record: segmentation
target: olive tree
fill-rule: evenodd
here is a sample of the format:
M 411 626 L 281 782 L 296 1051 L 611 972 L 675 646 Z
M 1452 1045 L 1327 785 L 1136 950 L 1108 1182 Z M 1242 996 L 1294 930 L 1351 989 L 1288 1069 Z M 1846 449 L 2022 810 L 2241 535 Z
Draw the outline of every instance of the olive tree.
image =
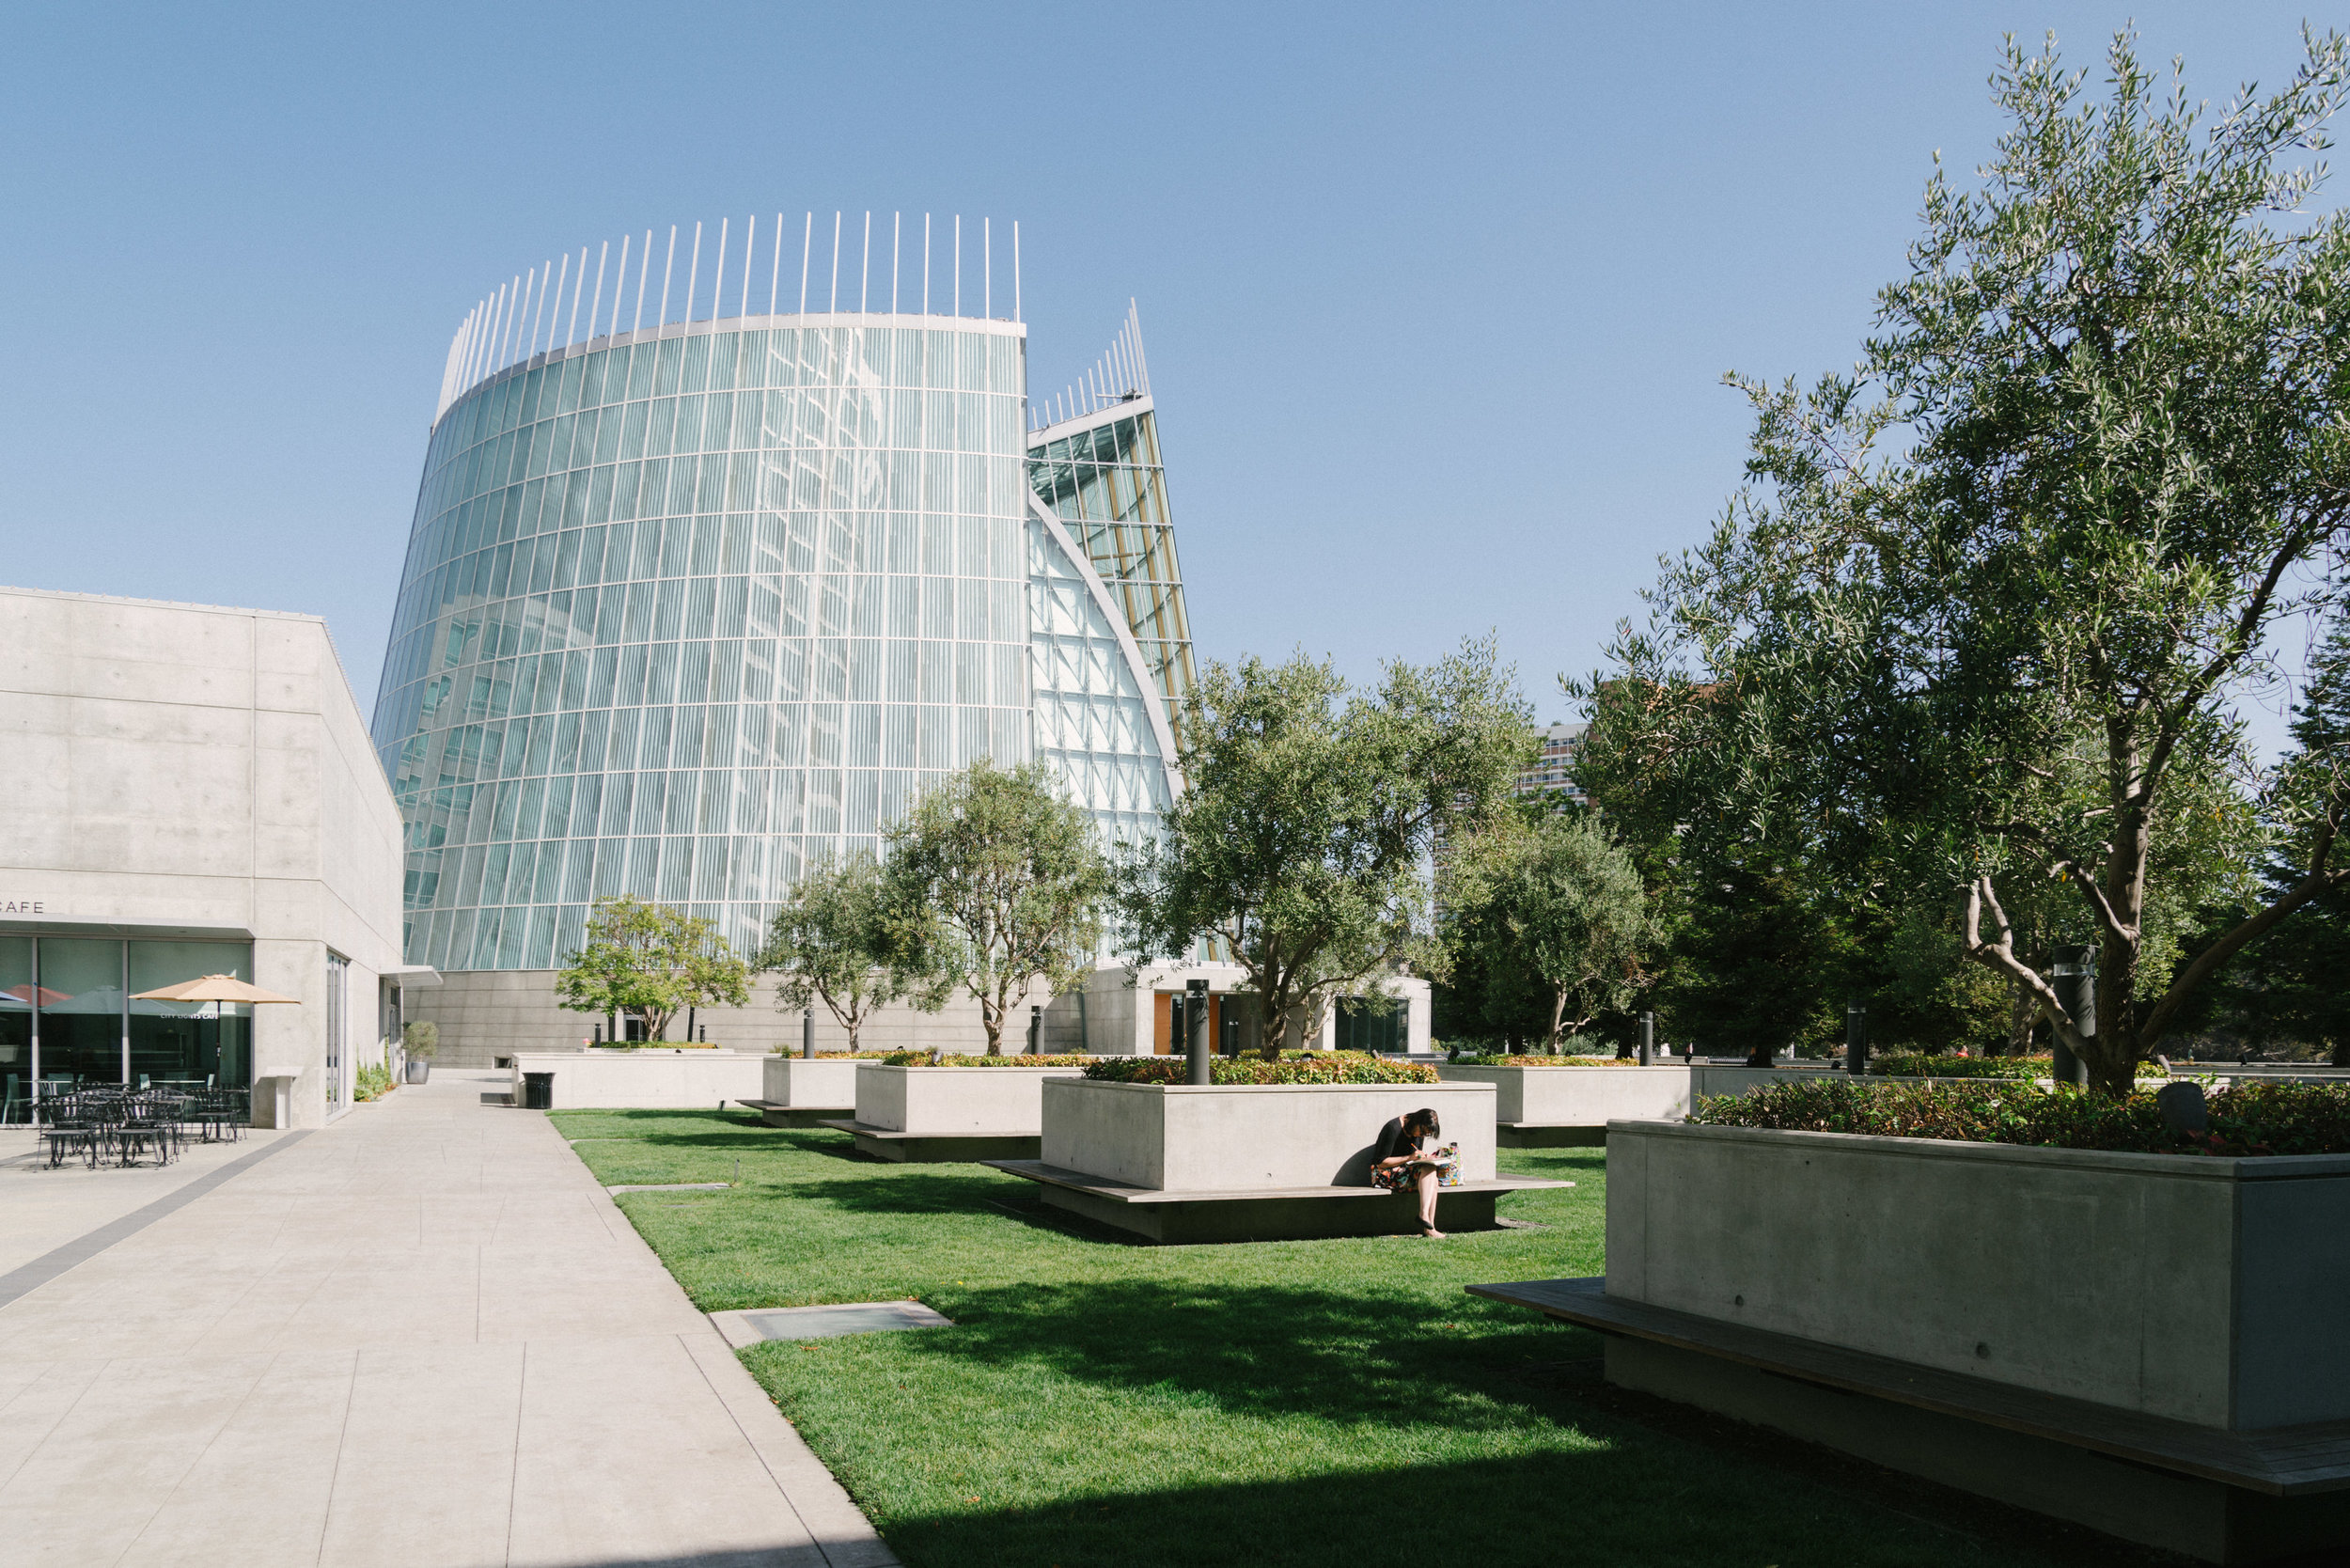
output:
M 1391 663 L 1375 690 L 1351 694 L 1332 665 L 1299 654 L 1277 666 L 1253 657 L 1205 671 L 1182 729 L 1183 793 L 1164 815 L 1163 838 L 1140 848 L 1124 869 L 1121 904 L 1136 961 L 1191 958 L 1204 938 L 1244 970 L 1260 1018 L 1262 1053 L 1272 1060 L 1289 1042 L 1292 1018 L 1315 1019 L 1334 996 L 1381 994 L 1390 975 L 1428 952 L 1429 858 L 1440 828 L 1458 837 L 1491 820 L 1534 751 L 1529 712 L 1488 639 L 1424 668 Z
M 832 863 L 808 866 L 772 917 L 768 936 L 757 962 L 758 970 L 777 975 L 776 1005 L 794 1011 L 822 1001 L 846 1032 L 850 1052 L 858 1050 L 860 1031 L 877 1011 L 906 994 L 909 981 L 900 967 L 895 921 L 882 872 L 872 855 L 859 850 Z
M 2335 782 L 2254 777 L 2232 706 L 2271 679 L 2271 632 L 2338 596 L 2325 567 L 2350 527 L 2350 222 L 2305 212 L 2349 71 L 2341 37 L 2312 38 L 2291 82 L 2211 113 L 2143 70 L 2126 33 L 2110 47 L 2104 97 L 2056 56 L 2008 47 L 1993 85 L 2010 123 L 1972 190 L 1932 177 L 1908 275 L 1881 293 L 1877 330 L 1855 373 L 1801 389 L 1742 382 L 1758 411 L 1750 478 L 1706 546 L 1666 567 L 1650 628 L 1619 637 L 1613 671 L 1573 686 L 1590 705 L 1600 771 L 1644 776 L 1661 811 L 1695 831 L 1799 857 L 1843 898 L 1931 875 L 1958 902 L 1966 956 L 2020 986 L 2104 1093 L 2124 1093 L 2205 979 L 2295 910 L 2345 880 L 2333 853 L 2344 797 Z M 2083 1017 L 2016 940 L 2005 888 L 2051 885 L 2099 957 L 2095 1011 Z M 2162 936 L 2198 878 L 2233 896 L 2262 832 L 2293 845 L 2295 872 L 2188 957 Z
M 937 1011 L 956 989 L 979 1002 L 990 1057 L 999 1055 L 1007 1018 L 1036 986 L 1063 991 L 1081 983 L 1102 944 L 1102 913 L 1110 884 L 1108 865 L 1093 840 L 1087 812 L 1056 793 L 1042 763 L 1005 769 L 983 758 L 924 792 L 888 835 L 884 891 L 894 926 L 895 963 L 914 982 L 917 1004 Z
M 677 1012 L 690 1006 L 746 1005 L 749 969 L 710 920 L 669 906 L 628 895 L 600 901 L 591 911 L 581 949 L 566 955 L 555 984 L 564 1009 L 600 1015 L 630 1014 L 643 1019 L 649 1040 L 666 1040 L 667 1027 Z
M 1549 1022 L 1544 1049 L 1556 1053 L 1565 1033 L 1581 1033 L 1602 1013 L 1628 1008 L 1642 982 L 1641 954 L 1659 933 L 1637 865 L 1594 814 L 1545 812 L 1530 817 L 1508 816 L 1458 848 L 1445 872 L 1447 899 L 1466 916 L 1453 926 L 1480 947 L 1479 968 L 1486 977 L 1522 975 L 1547 996 Z

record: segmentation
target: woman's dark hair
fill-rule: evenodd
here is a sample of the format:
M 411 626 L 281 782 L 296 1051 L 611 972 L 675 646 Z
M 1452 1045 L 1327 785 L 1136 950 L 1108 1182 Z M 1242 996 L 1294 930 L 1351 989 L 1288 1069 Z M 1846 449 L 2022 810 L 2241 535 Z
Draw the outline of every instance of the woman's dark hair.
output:
M 1425 1137 L 1441 1137 L 1440 1123 L 1436 1111 L 1433 1108 L 1424 1107 L 1408 1113 L 1404 1120 L 1404 1131 L 1409 1132 L 1417 1131 Z

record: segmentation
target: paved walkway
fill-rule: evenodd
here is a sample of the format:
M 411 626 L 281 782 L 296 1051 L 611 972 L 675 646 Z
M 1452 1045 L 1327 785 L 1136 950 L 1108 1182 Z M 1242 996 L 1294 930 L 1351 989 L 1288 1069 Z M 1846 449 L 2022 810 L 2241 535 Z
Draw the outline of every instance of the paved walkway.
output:
M 237 1142 L 191 1143 L 170 1166 L 91 1170 L 72 1157 L 55 1170 L 49 1169 L 30 1128 L 18 1124 L 0 1128 L 0 1277 L 185 1187 L 283 1136 L 271 1131 L 248 1129 Z M 0 1279 L 0 1303 L 9 1298 L 5 1282 Z
M 230 1152 L 263 1156 L 0 1307 L 0 1565 L 491 1565 L 690 1564 L 694 1568 L 876 1568 L 896 1560 L 542 1116 L 482 1104 L 505 1075 L 444 1072 L 318 1132 Z M 149 1182 L 133 1201 L 64 1199 L 121 1228 L 165 1191 Z M 0 1168 L 0 1206 L 29 1196 L 45 1173 Z

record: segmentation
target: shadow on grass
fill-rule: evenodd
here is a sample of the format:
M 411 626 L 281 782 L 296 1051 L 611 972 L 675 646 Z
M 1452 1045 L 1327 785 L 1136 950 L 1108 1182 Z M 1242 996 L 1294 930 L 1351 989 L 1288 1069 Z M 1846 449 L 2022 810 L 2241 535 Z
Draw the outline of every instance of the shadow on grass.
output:
M 721 1136 L 732 1130 L 789 1131 L 768 1127 L 757 1112 L 746 1110 L 727 1111 L 671 1108 L 594 1108 L 556 1109 L 549 1117 L 566 1125 L 572 1122 L 623 1129 L 619 1136 L 640 1137 L 666 1136 L 679 1139 L 700 1136 Z M 659 1127 L 671 1128 L 666 1135 L 657 1135 L 650 1130 Z
M 819 1201 L 844 1213 L 904 1215 L 951 1213 L 992 1214 L 999 1212 L 1007 1193 L 1018 1191 L 1011 1180 L 983 1169 L 904 1165 L 883 1161 L 862 1161 L 863 1168 L 873 1173 L 862 1179 L 796 1181 L 779 1190 L 792 1199 Z
M 1136 1476 L 1133 1490 L 1079 1497 L 1033 1508 L 938 1510 L 888 1523 L 888 1542 L 913 1568 L 1210 1568 L 1244 1564 L 1258 1568 L 1555 1568 L 1561 1563 L 1617 1562 L 1705 1568 L 1804 1562 L 1874 1568 L 1984 1568 L 2050 1561 L 2038 1554 L 2001 1550 L 1924 1522 L 1845 1502 L 1783 1475 L 1690 1465 L 1687 1450 L 1631 1432 L 1578 1450 L 1261 1482 L 1150 1490 L 1147 1477 Z
M 1302 1414 L 1340 1422 L 1440 1422 L 1465 1431 L 1522 1425 L 1522 1407 L 1549 1397 L 1517 1373 L 1528 1362 L 1596 1353 L 1597 1337 L 1489 1305 L 1445 1285 L 1440 1296 L 1372 1290 L 1153 1279 L 1036 1283 L 958 1292 L 948 1305 L 957 1329 L 906 1341 L 912 1355 L 1012 1371 L 1046 1371 L 1078 1382 L 1206 1397 L 1230 1414 L 1263 1417 Z

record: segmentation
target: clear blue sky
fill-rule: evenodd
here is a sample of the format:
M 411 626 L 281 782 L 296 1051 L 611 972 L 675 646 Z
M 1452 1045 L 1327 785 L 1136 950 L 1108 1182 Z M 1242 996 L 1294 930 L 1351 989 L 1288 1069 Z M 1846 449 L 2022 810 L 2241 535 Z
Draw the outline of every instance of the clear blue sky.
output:
M 0 124 L 1 285 L 23 307 L 0 384 L 0 582 L 322 613 L 369 708 L 445 351 L 461 315 L 487 289 L 544 258 L 644 227 L 758 212 L 921 211 L 1021 220 L 1033 390 L 1056 388 L 1104 348 L 1132 295 L 1141 304 L 1197 637 L 1203 655 L 1327 651 L 1355 679 L 1493 627 L 1545 718 L 1568 715 L 1555 675 L 1587 668 L 1663 552 L 1695 541 L 1738 480 L 1747 419 L 1722 371 L 1811 375 L 1852 360 L 1877 287 L 1897 274 L 1934 150 L 1969 169 L 1997 131 L 1983 85 L 2002 32 L 2056 32 L 2082 64 L 2134 13 L 2152 58 L 2186 53 L 2194 90 L 2217 101 L 2246 77 L 2279 81 L 2298 55 L 2299 8 L 2264 4 L 1827 6 L 771 6 L 17 7 Z

